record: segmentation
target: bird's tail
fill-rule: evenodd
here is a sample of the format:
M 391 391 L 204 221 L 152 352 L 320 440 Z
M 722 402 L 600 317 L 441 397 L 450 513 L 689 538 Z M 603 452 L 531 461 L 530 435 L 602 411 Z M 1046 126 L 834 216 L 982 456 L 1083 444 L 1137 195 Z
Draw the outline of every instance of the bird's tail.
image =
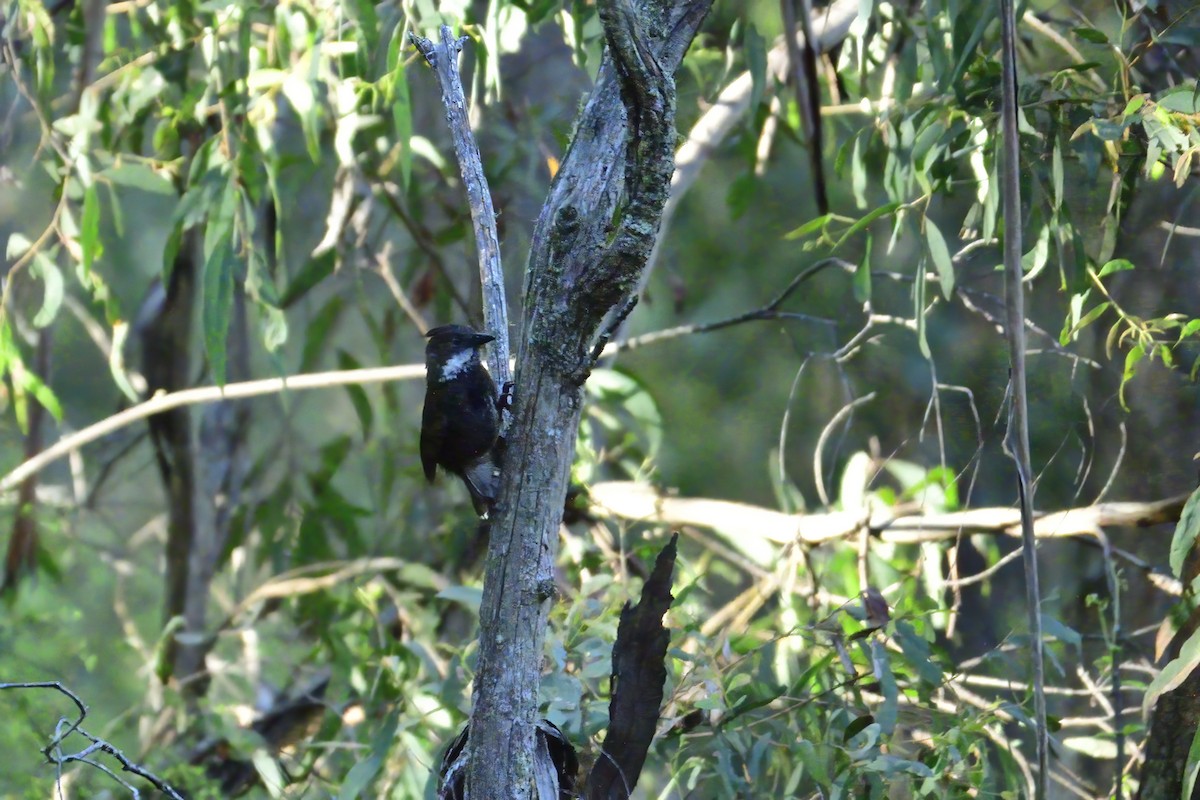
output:
M 494 504 L 498 489 L 498 481 L 494 462 L 489 454 L 474 462 L 465 469 L 461 476 L 470 494 L 475 511 L 481 517 L 486 517 Z

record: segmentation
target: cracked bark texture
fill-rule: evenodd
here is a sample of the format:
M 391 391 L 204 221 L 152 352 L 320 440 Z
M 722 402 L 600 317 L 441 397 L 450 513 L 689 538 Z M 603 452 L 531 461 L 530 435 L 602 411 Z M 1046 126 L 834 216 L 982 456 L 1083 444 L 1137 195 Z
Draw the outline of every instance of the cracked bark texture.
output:
M 481 629 L 473 711 L 468 783 L 470 798 L 496 800 L 534 797 L 534 737 L 547 615 L 554 593 L 553 564 L 583 398 L 582 388 L 591 366 L 590 351 L 608 316 L 631 296 L 653 248 L 673 174 L 675 89 L 672 77 L 711 4 L 711 0 L 601 1 L 598 8 L 608 45 L 594 86 L 535 227 L 525 283 L 525 312 L 517 359 L 513 415 L 490 540 L 480 618 Z

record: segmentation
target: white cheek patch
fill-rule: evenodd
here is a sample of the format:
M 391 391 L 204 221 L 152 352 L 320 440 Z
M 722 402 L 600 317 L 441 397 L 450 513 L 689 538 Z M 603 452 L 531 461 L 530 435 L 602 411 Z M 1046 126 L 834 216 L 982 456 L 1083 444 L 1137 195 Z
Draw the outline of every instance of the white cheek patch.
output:
M 450 357 L 443 366 L 440 378 L 440 382 L 447 382 L 456 378 L 465 370 L 472 360 L 473 355 L 473 351 L 469 349 L 465 349 Z

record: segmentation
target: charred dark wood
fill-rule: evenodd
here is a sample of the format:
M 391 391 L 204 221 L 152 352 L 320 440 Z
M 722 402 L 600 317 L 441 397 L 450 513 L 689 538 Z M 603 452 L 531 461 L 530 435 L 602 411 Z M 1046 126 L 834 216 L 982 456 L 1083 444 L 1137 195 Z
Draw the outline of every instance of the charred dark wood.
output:
M 653 570 L 643 586 L 639 602 L 622 610 L 612 657 L 612 694 L 609 711 L 609 724 L 600 755 L 587 779 L 584 795 L 588 800 L 627 800 L 636 785 L 655 735 L 667 677 L 666 660 L 670 634 L 661 622 L 673 599 L 671 592 L 677 549 L 678 534 L 674 534 L 657 558 Z

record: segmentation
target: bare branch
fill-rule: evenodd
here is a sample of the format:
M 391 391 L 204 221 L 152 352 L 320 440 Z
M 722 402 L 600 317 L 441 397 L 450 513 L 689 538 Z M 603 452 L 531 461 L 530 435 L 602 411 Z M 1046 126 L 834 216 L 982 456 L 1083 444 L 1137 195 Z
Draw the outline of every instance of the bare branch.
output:
M 819 261 L 803 270 L 772 300 L 762 307 L 720 320 L 708 323 L 695 323 L 645 334 L 606 346 L 602 354 L 606 356 L 665 340 L 693 334 L 712 332 L 747 322 L 780 319 L 798 319 L 830 325 L 835 324 L 831 321 L 803 314 L 795 314 L 781 311 L 780 306 L 805 282 L 832 265 L 852 273 L 856 266 L 840 258 L 831 257 Z
M 496 337 L 488 349 L 488 367 L 499 386 L 511 382 L 508 314 L 495 213 L 480 154 L 468 118 L 466 100 L 458 70 L 458 55 L 468 37 L 455 38 L 450 27 L 444 24 L 440 29 L 440 43 L 410 33 L 410 39 L 433 69 L 442 93 L 442 100 L 465 187 L 475 234 L 483 301 L 484 330 Z
M 302 390 L 379 383 L 424 378 L 424 364 L 325 372 L 228 384 L 223 387 L 201 387 L 165 394 L 160 394 L 65 437 L 0 478 L 0 493 L 11 491 L 27 477 L 37 473 L 56 461 L 90 443 L 155 414 L 181 407 Z

